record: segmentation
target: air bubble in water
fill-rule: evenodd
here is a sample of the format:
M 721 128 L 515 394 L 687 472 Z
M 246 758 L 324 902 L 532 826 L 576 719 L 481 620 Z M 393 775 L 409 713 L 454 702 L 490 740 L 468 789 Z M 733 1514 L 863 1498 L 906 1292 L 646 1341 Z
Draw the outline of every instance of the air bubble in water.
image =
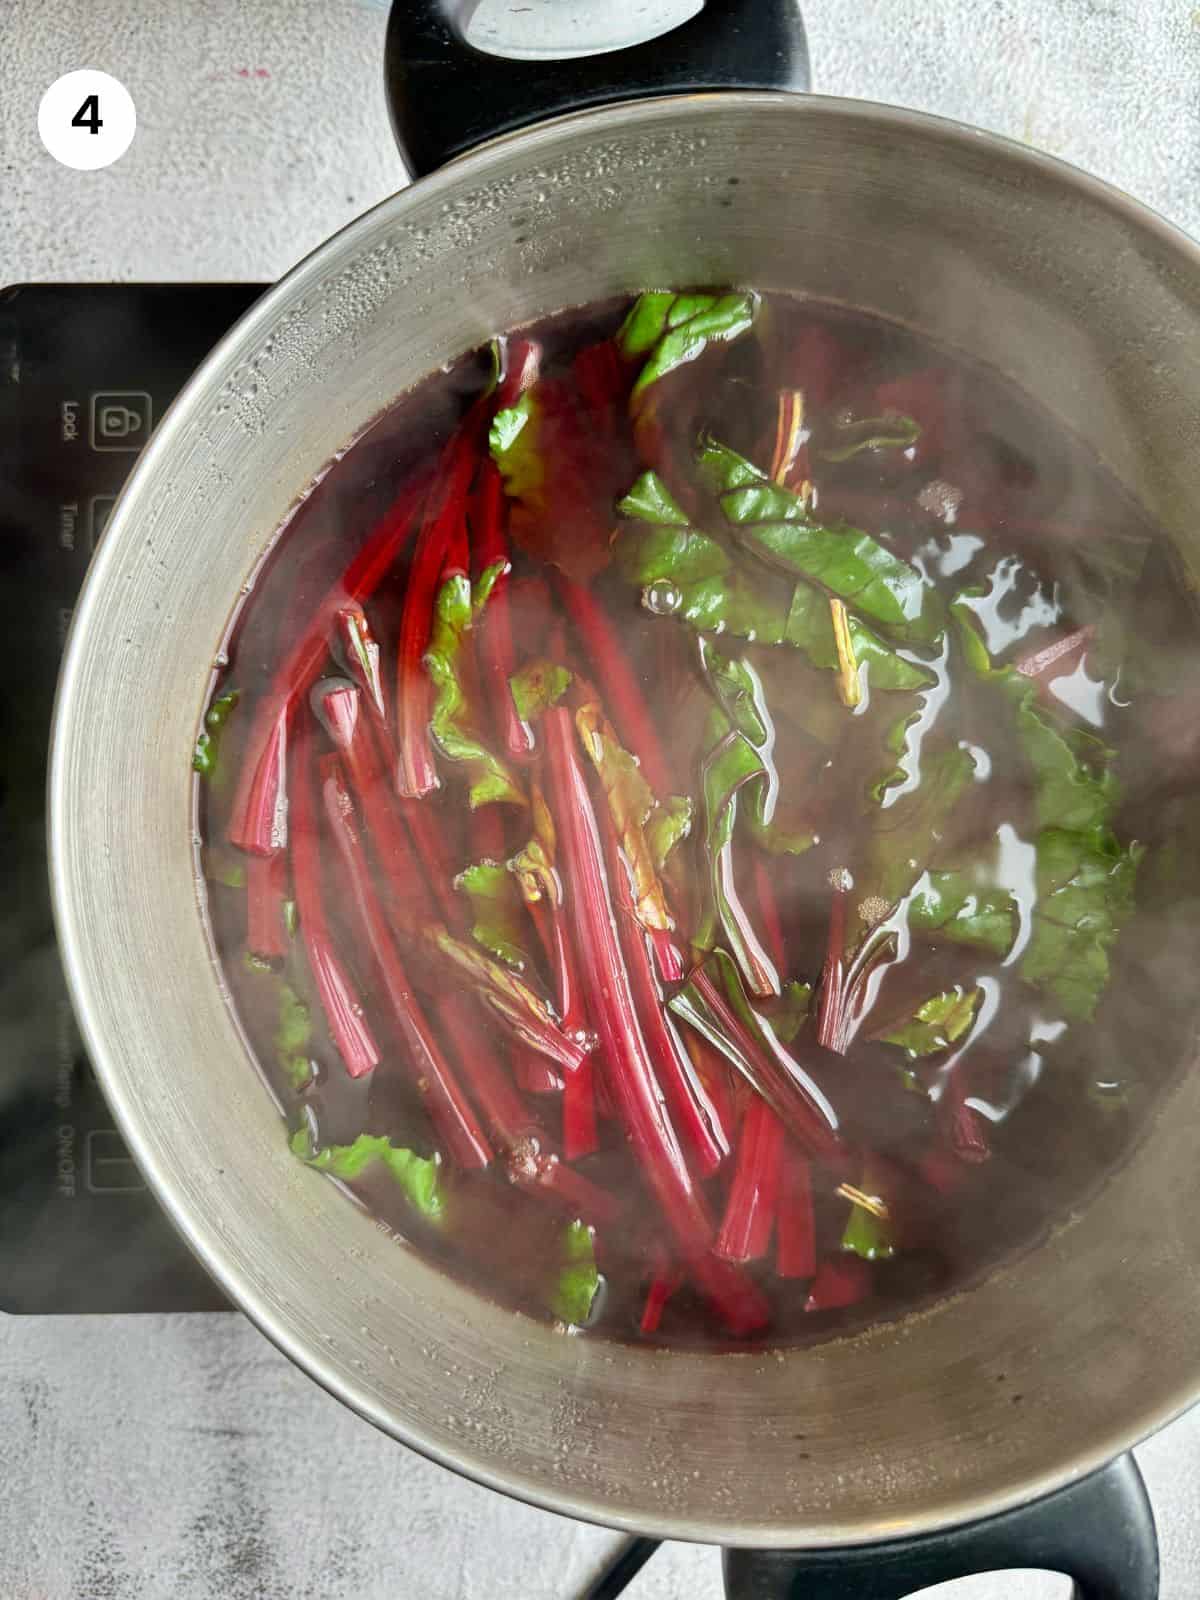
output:
M 642 601 L 644 607 L 654 615 L 665 616 L 674 614 L 682 603 L 682 595 L 679 589 L 667 579 L 657 579 L 643 590 Z

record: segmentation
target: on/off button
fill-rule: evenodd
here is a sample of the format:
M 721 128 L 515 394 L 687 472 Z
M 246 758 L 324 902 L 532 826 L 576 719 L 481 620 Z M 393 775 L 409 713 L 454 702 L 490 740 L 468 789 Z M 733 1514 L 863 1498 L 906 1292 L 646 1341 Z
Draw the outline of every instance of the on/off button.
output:
M 90 441 L 92 448 L 98 451 L 139 451 L 146 443 L 152 430 L 152 398 L 146 391 L 98 391 L 90 396 Z

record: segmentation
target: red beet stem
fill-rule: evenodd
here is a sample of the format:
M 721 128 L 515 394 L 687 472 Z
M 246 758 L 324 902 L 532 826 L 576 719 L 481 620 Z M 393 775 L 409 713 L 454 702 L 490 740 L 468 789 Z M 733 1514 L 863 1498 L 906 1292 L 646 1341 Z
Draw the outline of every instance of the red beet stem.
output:
M 640 1330 L 643 1335 L 657 1333 L 665 1307 L 683 1282 L 683 1273 L 673 1266 L 663 1266 L 656 1271 L 650 1283 L 640 1323 Z
M 730 1069 L 725 1057 L 701 1035 L 690 1029 L 681 1034 L 699 1089 L 711 1111 L 718 1137 L 727 1149 L 731 1149 L 737 1120 Z
M 541 372 L 542 348 L 539 342 L 519 337 L 509 337 L 501 343 L 502 367 L 494 397 L 494 410 L 502 410 L 515 404 L 522 394 L 536 383 Z
M 513 1051 L 513 1070 L 517 1085 L 523 1092 L 531 1094 L 550 1094 L 563 1092 L 564 1086 L 564 1077 L 553 1064 L 537 1053 L 529 1049 L 518 1047 Z
M 361 1000 L 333 945 L 326 918 L 321 881 L 321 854 L 314 789 L 314 745 L 308 718 L 304 719 L 295 747 L 291 777 L 293 824 L 291 835 L 292 872 L 301 933 L 313 978 L 333 1041 L 351 1077 L 359 1077 L 374 1069 L 381 1057 L 365 1017 Z
M 557 1155 L 537 1147 L 535 1141 L 528 1141 L 526 1153 L 516 1152 L 510 1161 L 509 1177 L 518 1186 L 538 1196 L 552 1201 L 569 1214 L 600 1226 L 616 1221 L 622 1210 L 622 1202 L 609 1191 L 602 1188 L 560 1159 Z
M 776 1239 L 776 1273 L 781 1279 L 812 1278 L 816 1272 L 816 1238 L 809 1162 L 789 1143 L 785 1143 L 781 1160 L 781 1176 Z
M 991 1154 L 984 1117 L 968 1102 L 968 1088 L 962 1062 L 948 1068 L 943 1077 L 936 1115 L 938 1127 L 943 1139 L 961 1162 L 974 1165 L 987 1161 Z
M 464 898 L 453 890 L 455 867 L 449 842 L 434 809 L 434 803 L 398 798 L 394 810 L 385 794 L 379 801 L 380 811 L 386 807 L 390 815 L 402 818 L 401 838 L 406 830 L 411 850 L 405 845 L 404 858 L 420 863 L 414 870 L 414 881 L 421 884 L 423 903 L 429 907 L 428 919 L 432 921 L 434 904 L 448 927 L 457 932 L 466 932 L 469 913 Z
M 668 1223 L 686 1266 L 727 1325 L 736 1333 L 750 1333 L 766 1324 L 769 1313 L 765 1297 L 750 1281 L 711 1255 L 712 1225 L 704 1200 L 689 1172 L 674 1129 L 666 1113 L 638 1019 L 629 976 L 623 960 L 606 872 L 599 826 L 576 749 L 573 719 L 566 708 L 554 707 L 545 716 L 548 758 L 568 910 L 603 1052 L 604 1069 L 614 1107 L 651 1190 Z
M 837 1127 L 836 1116 L 815 1083 L 782 1044 L 770 1052 L 745 1027 L 707 971 L 702 967 L 695 969 L 691 980 L 724 1035 L 735 1043 L 753 1078 L 752 1087 L 764 1098 L 804 1150 L 815 1159 L 839 1166 L 845 1152 Z
M 1089 624 L 1080 628 L 1037 651 L 1022 658 L 1016 664 L 1016 671 L 1027 678 L 1048 681 L 1068 670 L 1087 647 L 1095 633 L 1095 626 Z
M 430 730 L 432 685 L 423 661 L 431 636 L 433 614 L 439 590 L 447 575 L 448 556 L 457 570 L 465 570 L 465 522 L 467 498 L 479 459 L 480 433 L 492 405 L 489 397 L 475 402 L 442 451 L 416 543 L 405 591 L 397 657 L 396 695 L 397 787 L 401 794 L 418 799 L 432 792 L 439 783 Z
M 555 588 L 579 636 L 623 745 L 639 757 L 642 772 L 655 796 L 661 800 L 671 791 L 670 773 L 663 747 L 630 663 L 625 646 L 597 598 L 588 589 L 555 570 Z
M 730 1261 L 746 1262 L 766 1255 L 778 1205 L 780 1184 L 780 1161 L 784 1137 L 782 1125 L 764 1101 L 755 1096 L 747 1109 L 739 1139 L 734 1174 L 715 1248 L 718 1255 Z
M 564 909 L 561 905 L 551 906 L 544 897 L 528 907 L 554 980 L 556 1003 L 562 1029 L 569 1037 L 583 1041 L 591 1035 L 575 953 L 573 949 Z
M 575 356 L 572 369 L 576 386 L 596 430 L 607 438 L 615 430 L 619 408 L 623 409 L 630 385 L 630 370 L 624 362 L 614 341 L 609 339 L 584 347 Z
M 587 1059 L 574 1071 L 566 1074 L 563 1093 L 562 1114 L 563 1148 L 567 1160 L 572 1161 L 585 1157 L 597 1148 L 598 1140 L 593 1065 L 591 1059 Z
M 730 1146 L 725 1130 L 694 1069 L 668 1013 L 652 967 L 647 937 L 637 919 L 630 877 L 622 857 L 611 812 L 604 806 L 601 811 L 608 881 L 614 893 L 620 939 L 638 1017 L 654 1071 L 691 1160 L 702 1179 L 713 1175 L 729 1152 Z
M 825 1259 L 818 1268 L 805 1305 L 805 1312 L 818 1312 L 849 1307 L 866 1298 L 871 1292 L 872 1276 L 870 1263 L 851 1253 Z
M 247 947 L 253 954 L 269 959 L 281 959 L 287 952 L 287 938 L 283 916 L 287 882 L 287 854 L 281 851 L 270 857 L 251 856 L 247 865 Z
M 753 861 L 754 888 L 768 950 L 780 974 L 787 972 L 786 946 L 782 920 L 767 859 L 761 852 L 756 852 Z
M 381 669 L 381 652 L 363 608 L 356 604 L 340 608 L 335 615 L 333 653 L 340 666 L 361 690 L 372 713 L 382 726 L 387 726 L 387 711 Z
M 358 690 L 348 682 L 333 680 L 321 690 L 322 720 L 340 750 L 351 787 L 364 816 L 377 865 L 383 877 L 394 916 L 399 924 L 411 920 L 426 925 L 435 920 L 432 902 L 382 773 L 370 732 L 356 713 Z M 467 1010 L 462 993 L 448 992 L 434 998 L 434 1013 L 490 1133 L 505 1150 L 541 1132 L 537 1117 L 527 1108 L 501 1066 L 486 1029 L 480 1026 L 479 1014 Z
M 483 464 L 470 509 L 473 565 L 477 575 L 493 567 L 500 567 L 477 633 L 476 644 L 481 673 L 497 735 L 511 759 L 524 760 L 533 752 L 534 740 L 530 727 L 518 714 L 509 685 L 516 666 L 510 606 L 511 556 L 507 531 L 508 502 L 501 473 L 490 459 Z
M 376 893 L 368 860 L 339 758 L 330 754 L 321 761 L 321 787 L 324 812 L 351 889 L 361 928 L 370 947 L 382 990 L 387 999 L 396 1030 L 404 1046 L 403 1057 L 451 1161 L 468 1170 L 486 1167 L 492 1158 L 491 1146 L 468 1100 L 455 1078 L 411 987 Z
M 274 675 L 270 689 L 256 708 L 227 832 L 232 843 L 253 854 L 270 855 L 283 847 L 287 838 L 287 735 L 297 702 L 308 690 L 327 659 L 330 628 L 338 608 L 368 600 L 393 566 L 412 529 L 413 519 L 428 490 L 430 474 L 423 471 L 401 490 L 323 602 Z

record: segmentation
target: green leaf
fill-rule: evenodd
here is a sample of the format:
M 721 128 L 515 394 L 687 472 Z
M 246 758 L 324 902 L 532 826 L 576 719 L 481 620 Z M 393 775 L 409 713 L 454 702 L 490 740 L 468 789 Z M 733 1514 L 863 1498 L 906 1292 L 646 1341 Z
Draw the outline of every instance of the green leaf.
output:
M 557 704 L 572 682 L 573 675 L 569 669 L 543 658 L 539 658 L 525 663 L 509 680 L 510 690 L 518 716 L 524 721 L 531 721 L 549 707 Z
M 448 578 L 439 591 L 429 647 L 424 659 L 434 687 L 431 727 L 437 745 L 447 760 L 464 765 L 469 784 L 468 796 L 471 809 L 493 802 L 526 805 L 525 795 L 507 764 L 486 746 L 480 734 L 475 709 L 469 705 L 460 673 L 463 652 L 470 647 L 467 633 L 492 588 L 499 569 L 491 568 L 482 577 L 474 597 L 470 580 L 461 573 Z
M 302 1090 L 312 1081 L 313 1069 L 309 1049 L 312 1033 L 311 1011 L 289 984 L 280 981 L 277 1025 L 273 1040 L 277 1062 L 296 1090 Z
M 621 459 L 582 414 L 574 391 L 560 378 L 542 377 L 511 407 L 496 413 L 489 434 L 489 447 L 510 501 L 509 532 L 518 548 L 536 560 L 557 565 L 574 580 L 586 584 L 609 563 L 611 507 L 619 486 L 612 480 Z
M 848 613 L 848 626 L 856 661 L 864 669 L 871 688 L 891 692 L 917 691 L 931 687 L 936 681 L 936 675 L 922 663 L 907 659 L 887 644 L 853 613 Z M 795 588 L 785 630 L 785 642 L 803 650 L 814 666 L 827 670 L 837 670 L 838 660 L 829 603 L 826 595 L 801 582 Z
M 611 725 L 594 702 L 577 709 L 576 724 L 580 740 L 599 777 L 631 876 L 635 915 L 644 928 L 651 931 L 670 931 L 675 925 L 667 905 L 660 877 L 659 851 L 687 833 L 691 820 L 691 801 L 685 797 L 673 797 L 661 807 L 645 779 L 635 758 L 621 746 Z M 654 833 L 657 850 L 647 831 L 657 818 L 661 820 Z
M 513 407 L 497 411 L 489 428 L 489 450 L 504 474 L 507 488 L 511 478 L 514 484 L 508 491 L 515 495 L 522 493 L 528 486 L 528 480 L 520 475 L 528 472 L 532 462 L 522 453 L 519 458 L 510 454 L 516 450 L 523 432 L 530 425 L 533 414 L 533 403 L 531 391 L 526 389 Z M 537 483 L 541 482 L 539 461 Z
M 938 857 L 944 828 L 953 810 L 975 779 L 975 761 L 970 752 L 958 745 L 925 755 L 920 784 L 881 812 L 870 837 L 863 871 L 856 875 L 856 898 L 880 899 L 890 908 L 897 904 Z
M 722 632 L 764 644 L 787 644 L 805 653 L 815 667 L 833 671 L 839 665 L 827 597 L 806 584 L 796 585 L 786 610 L 782 601 L 735 566 L 731 552 L 717 538 L 694 527 L 657 474 L 644 472 L 617 507 L 627 520 L 616 547 L 617 568 L 628 583 L 649 592 L 650 610 L 675 616 L 700 632 Z M 883 690 L 915 690 L 933 685 L 935 677 L 924 665 L 906 660 L 853 615 L 848 622 L 857 660 L 866 667 L 870 686 Z
M 841 1241 L 842 1249 L 855 1254 L 868 1261 L 890 1259 L 895 1253 L 887 1223 L 862 1206 L 851 1203 L 850 1212 Z
M 790 1043 L 807 1020 L 811 1012 L 812 988 L 810 984 L 792 980 L 784 985 L 780 999 L 771 1007 L 767 1019 L 774 1036 L 785 1043 Z
M 671 494 L 662 478 L 655 471 L 645 471 L 635 482 L 631 489 L 618 504 L 618 510 L 623 516 L 663 527 L 688 527 L 689 521 L 687 514 Z M 715 541 L 708 540 L 716 549 Z
M 622 354 L 628 358 L 647 353 L 659 340 L 666 328 L 669 309 L 676 298 L 675 291 L 649 291 L 639 295 L 618 332 L 617 341 Z
M 836 424 L 835 431 L 837 442 L 817 451 L 822 460 L 835 464 L 847 462 L 863 452 L 887 448 L 907 449 L 916 443 L 922 431 L 920 426 L 913 418 L 898 414 L 890 414 L 881 417 L 862 419 Z
M 977 867 L 933 872 L 924 873 L 912 892 L 908 905 L 908 925 L 914 931 L 982 949 L 998 957 L 1006 956 L 1015 941 L 1018 924 L 1016 905 L 1008 891 L 986 881 L 986 875 Z
M 1110 828 L 1121 796 L 1118 780 L 1108 764 L 1111 755 L 1100 739 L 1062 723 L 1037 703 L 1037 690 L 1011 667 L 994 667 L 970 605 L 976 592 L 968 591 L 951 607 L 962 647 L 971 670 L 1005 694 L 1014 706 L 1019 735 L 1035 780 L 1037 900 L 1032 915 L 1030 937 L 1020 959 L 1021 976 L 1054 998 L 1068 1021 L 1090 1020 L 1110 977 L 1109 951 L 1132 910 L 1137 867 L 1145 850 L 1136 842 L 1124 847 Z
M 647 357 L 632 390 L 631 407 L 635 413 L 643 408 L 648 391 L 664 377 L 702 356 L 711 344 L 734 341 L 753 325 L 758 305 L 757 296 L 747 293 L 666 295 L 659 292 L 642 295 L 634 305 L 618 335 L 618 345 L 627 358 L 643 354 Z
M 1107 768 L 1097 771 L 1077 755 L 1081 740 L 1068 738 L 1034 704 L 1036 689 L 1031 686 L 1023 691 L 1017 707 L 1017 723 L 1022 745 L 1034 771 L 1036 787 L 1036 810 L 1039 827 L 1085 832 L 1105 824 L 1114 811 L 1119 795 L 1115 774 Z M 1089 740 L 1090 749 L 1105 759 L 1108 754 L 1102 743 Z
M 522 943 L 525 928 L 520 891 L 514 876 L 505 865 L 484 859 L 470 865 L 456 876 L 453 887 L 466 895 L 471 904 L 473 917 L 472 936 L 490 953 L 518 972 L 529 967 L 529 957 Z
M 909 1020 L 875 1036 L 884 1042 L 897 1045 L 913 1057 L 929 1056 L 945 1050 L 962 1038 L 972 1025 L 983 992 L 978 988 L 967 990 L 957 986 L 927 1000 L 917 1008 Z
M 209 846 L 202 853 L 205 880 L 233 889 L 244 889 L 246 885 L 246 869 L 244 859 L 218 846 Z
M 672 795 L 657 805 L 645 825 L 645 838 L 655 870 L 661 872 L 676 846 L 690 835 L 694 810 L 693 802 L 689 796 Z
M 903 640 L 926 644 L 934 643 L 944 628 L 944 607 L 938 592 L 919 572 L 866 533 L 841 522 L 823 524 L 813 521 L 803 500 L 771 482 L 752 464 L 709 437 L 701 441 L 698 458 L 704 477 L 719 498 L 726 519 L 745 548 L 772 565 L 794 575 L 814 582 L 878 621 Z
M 384 1166 L 399 1185 L 412 1207 L 428 1220 L 438 1223 L 445 1214 L 446 1200 L 441 1185 L 438 1158 L 422 1158 L 407 1148 L 397 1146 L 384 1136 L 361 1134 L 349 1145 L 333 1145 L 314 1151 L 308 1129 L 302 1126 L 290 1139 L 291 1151 L 307 1164 L 342 1181 L 354 1181 L 380 1163 Z
M 1037 902 L 1033 913 L 1031 935 L 1020 961 L 1021 976 L 1054 997 L 1068 1021 L 1090 1020 L 1110 977 L 1109 950 L 1133 908 L 1136 873 L 1145 848 L 1136 843 L 1123 848 L 1110 829 L 1097 827 L 1089 835 L 1052 828 L 1042 830 L 1037 839 Z
M 205 714 L 203 727 L 195 743 L 192 764 L 195 771 L 204 779 L 211 779 L 217 773 L 222 731 L 240 699 L 240 691 L 235 689 L 226 692 L 212 702 Z
M 704 813 L 704 842 L 708 876 L 708 904 L 701 926 L 694 932 L 693 941 L 699 948 L 712 950 L 722 935 L 752 993 L 762 996 L 778 994 L 779 976 L 737 892 L 733 847 L 740 792 L 749 785 L 760 786 L 768 777 L 761 756 L 747 738 L 733 727 L 723 712 L 714 708 L 701 772 Z
M 559 1268 L 550 1289 L 548 1304 L 552 1315 L 561 1321 L 574 1326 L 586 1326 L 599 1290 L 601 1279 L 596 1264 L 592 1229 L 576 1219 L 564 1230 L 562 1264 Z
M 749 659 L 725 657 L 705 638 L 700 643 L 701 662 L 708 682 L 727 720 L 723 724 L 713 720 L 706 748 L 712 751 L 732 727 L 741 738 L 742 748 L 731 747 L 723 761 L 722 770 L 712 776 L 716 785 L 724 784 L 730 798 L 739 789 L 738 803 L 758 844 L 772 854 L 802 854 L 815 843 L 811 830 L 803 827 L 788 827 L 778 820 L 779 783 L 772 758 L 776 735 L 761 676 Z M 706 812 L 706 829 L 715 844 L 715 813 Z M 717 791 L 709 784 L 705 801 L 714 799 Z

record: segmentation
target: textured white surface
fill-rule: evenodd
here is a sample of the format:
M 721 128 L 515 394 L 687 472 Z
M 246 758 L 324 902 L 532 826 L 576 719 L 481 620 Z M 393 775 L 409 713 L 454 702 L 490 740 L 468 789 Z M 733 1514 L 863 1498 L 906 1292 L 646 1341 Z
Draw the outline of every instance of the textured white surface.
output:
M 425 1600 L 555 1600 L 576 1595 L 618 1539 L 532 1510 L 462 1482 L 375 1434 L 300 1376 L 238 1316 L 0 1320 L 0 1596 L 20 1600 L 387 1600 L 414 1594 Z M 380 69 L 384 6 L 359 0 L 0 0 L 0 279 L 270 279 L 404 179 L 389 136 Z M 1200 234 L 1200 11 L 1185 0 L 809 0 L 805 8 L 819 89 L 898 102 L 976 122 L 1088 166 Z M 131 150 L 113 169 L 91 175 L 58 168 L 37 141 L 36 106 L 43 89 L 63 71 L 87 64 L 115 73 L 135 96 L 140 126 Z M 1139 1452 L 1159 1515 L 1165 1570 L 1163 1600 L 1191 1600 L 1200 1587 L 1200 1421 L 1188 1417 Z M 621 10 L 645 33 L 655 18 L 679 18 L 681 0 L 628 0 L 626 7 L 554 0 L 484 0 L 477 29 L 536 50 L 551 16 L 558 39 L 574 26 L 605 30 Z M 630 1590 L 632 1600 L 715 1600 L 720 1588 L 716 1553 L 677 1545 L 660 1553 Z M 1061 1600 L 1061 1580 L 988 1578 L 938 1591 L 947 1600 Z

